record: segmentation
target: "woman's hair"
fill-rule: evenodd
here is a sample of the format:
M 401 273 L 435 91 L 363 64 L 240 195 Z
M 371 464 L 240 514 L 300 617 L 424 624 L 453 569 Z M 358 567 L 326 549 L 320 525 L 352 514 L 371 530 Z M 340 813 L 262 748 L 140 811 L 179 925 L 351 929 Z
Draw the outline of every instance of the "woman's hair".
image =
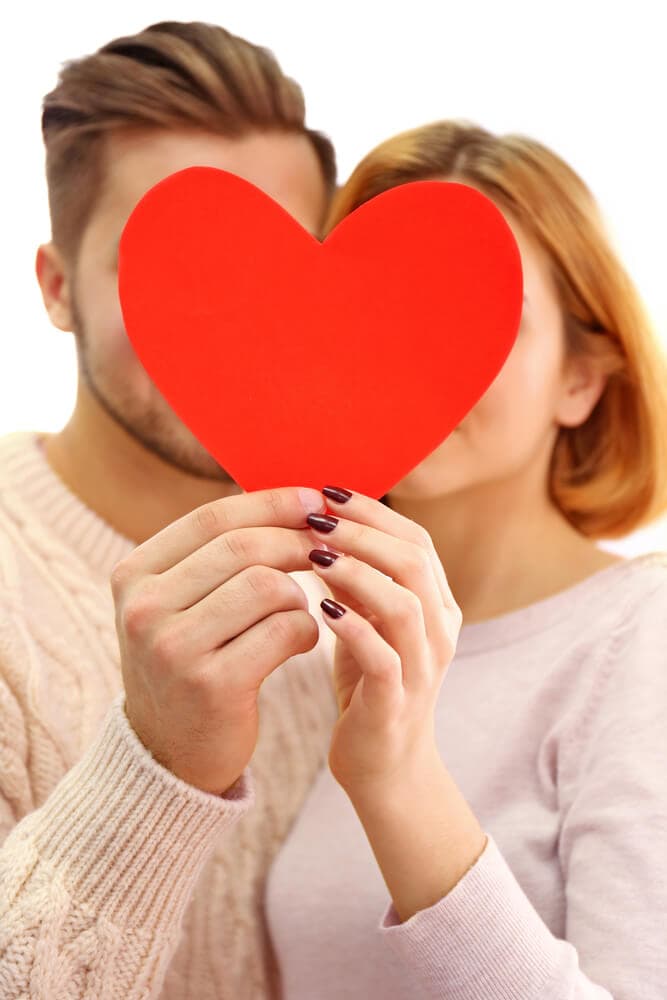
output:
M 46 149 L 46 167 L 53 240 L 69 257 L 74 255 L 104 177 L 106 136 L 116 130 L 131 128 L 183 128 L 198 129 L 236 138 L 255 131 L 275 131 L 305 135 L 312 144 L 319 161 L 327 190 L 333 192 L 336 174 L 334 149 L 327 137 L 306 127 L 304 98 L 300 87 L 284 74 L 272 53 L 211 24 L 165 22 L 153 25 L 134 36 L 115 39 L 90 56 L 67 63 L 61 71 L 56 88 L 43 99 L 42 131 Z
M 559 510 L 581 533 L 592 538 L 618 537 L 660 514 L 667 506 L 667 374 L 664 358 L 633 284 L 612 248 L 593 197 L 579 176 L 560 158 L 538 142 L 518 135 L 498 136 L 468 123 L 443 121 L 409 131 L 383 142 L 364 158 L 335 198 L 327 225 L 327 231 L 358 206 L 381 192 L 404 183 L 428 179 L 452 179 L 473 184 L 509 213 L 547 251 L 561 303 L 568 353 L 593 355 L 607 377 L 604 392 L 588 419 L 580 427 L 560 427 L 550 469 L 550 493 Z

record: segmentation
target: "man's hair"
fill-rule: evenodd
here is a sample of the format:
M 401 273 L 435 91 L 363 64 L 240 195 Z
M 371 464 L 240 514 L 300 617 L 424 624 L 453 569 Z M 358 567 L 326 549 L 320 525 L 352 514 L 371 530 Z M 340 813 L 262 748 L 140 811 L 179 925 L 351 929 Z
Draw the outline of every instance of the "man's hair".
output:
M 46 168 L 53 241 L 69 257 L 74 256 L 104 178 L 106 137 L 115 131 L 130 128 L 194 128 L 234 138 L 250 133 L 272 131 L 304 135 L 309 139 L 320 163 L 327 191 L 333 193 L 336 176 L 335 152 L 329 138 L 306 127 L 304 98 L 300 87 L 283 73 L 273 54 L 219 27 L 202 23 L 161 22 L 137 34 L 112 41 L 92 55 L 64 64 L 56 87 L 43 100 L 42 130 L 46 151 Z

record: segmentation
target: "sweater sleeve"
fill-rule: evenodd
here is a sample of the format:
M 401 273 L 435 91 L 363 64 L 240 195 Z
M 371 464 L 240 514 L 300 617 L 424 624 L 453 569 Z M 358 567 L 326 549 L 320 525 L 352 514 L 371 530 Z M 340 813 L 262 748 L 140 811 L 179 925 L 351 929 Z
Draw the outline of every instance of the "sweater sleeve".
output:
M 388 908 L 379 932 L 422 987 L 425 996 L 447 1000 L 659 1000 L 665 1000 L 667 979 L 667 851 L 667 777 L 667 588 L 663 585 L 643 600 L 641 607 L 611 636 L 604 662 L 600 663 L 585 709 L 562 744 L 558 794 L 565 804 L 559 841 L 559 858 L 565 882 L 566 912 L 565 941 L 554 937 L 517 882 L 492 837 L 479 860 L 445 898 L 401 924 L 393 907 Z
M 131 729 L 119 698 L 110 709 L 98 741 L 59 783 L 44 805 L 13 826 L 0 848 L 0 995 L 4 1000 L 43 999 L 68 996 L 68 1000 L 148 1000 L 159 995 L 166 968 L 177 943 L 182 915 L 201 869 L 218 838 L 246 812 L 254 796 L 246 773 L 224 797 L 211 796 L 186 784 L 155 762 Z M 3 767 L 0 777 L 0 819 L 5 833 L 14 813 L 12 798 L 20 787 L 18 755 L 1 739 Z

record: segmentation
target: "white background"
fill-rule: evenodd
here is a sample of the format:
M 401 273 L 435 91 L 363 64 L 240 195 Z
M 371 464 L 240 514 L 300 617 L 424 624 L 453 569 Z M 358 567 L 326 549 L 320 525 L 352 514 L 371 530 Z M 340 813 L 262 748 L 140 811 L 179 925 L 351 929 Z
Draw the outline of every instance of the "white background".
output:
M 70 337 L 49 327 L 32 273 L 36 246 L 50 237 L 39 123 L 41 98 L 54 84 L 60 62 L 92 51 L 113 37 L 134 32 L 159 19 L 214 21 L 274 50 L 286 71 L 301 83 L 306 93 L 309 124 L 328 132 L 337 146 L 341 180 L 372 145 L 396 131 L 441 117 L 467 118 L 494 130 L 524 132 L 551 145 L 579 171 L 599 199 L 619 249 L 646 302 L 661 339 L 667 344 L 667 265 L 664 244 L 667 233 L 667 150 L 664 137 L 667 94 L 667 59 L 664 42 L 667 5 L 661 0 L 564 0 L 546 2 L 460 0 L 456 3 L 416 0 L 408 2 L 292 0 L 217 2 L 200 0 L 98 4 L 62 2 L 13 5 L 3 15 L 1 188 L 2 192 L 2 338 L 0 342 L 0 433 L 21 428 L 58 429 L 68 417 L 74 397 L 75 361 Z M 624 549 L 632 551 L 667 545 L 667 530 L 663 524 L 631 539 Z

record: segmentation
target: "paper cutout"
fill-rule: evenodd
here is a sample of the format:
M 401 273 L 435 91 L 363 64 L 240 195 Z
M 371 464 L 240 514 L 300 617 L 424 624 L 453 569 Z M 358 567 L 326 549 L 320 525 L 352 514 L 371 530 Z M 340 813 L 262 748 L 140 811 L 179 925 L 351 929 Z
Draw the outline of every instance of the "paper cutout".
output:
M 381 194 L 346 217 L 321 245 L 263 192 L 237 176 L 212 168 L 195 166 L 165 178 L 143 197 L 128 220 L 119 247 L 119 291 L 126 330 L 141 362 L 171 406 L 209 452 L 245 490 L 290 485 L 321 487 L 330 482 L 379 498 L 446 438 L 485 391 L 501 368 L 515 340 L 521 315 L 522 279 L 519 252 L 507 223 L 492 202 L 468 186 L 434 181 L 410 183 Z

